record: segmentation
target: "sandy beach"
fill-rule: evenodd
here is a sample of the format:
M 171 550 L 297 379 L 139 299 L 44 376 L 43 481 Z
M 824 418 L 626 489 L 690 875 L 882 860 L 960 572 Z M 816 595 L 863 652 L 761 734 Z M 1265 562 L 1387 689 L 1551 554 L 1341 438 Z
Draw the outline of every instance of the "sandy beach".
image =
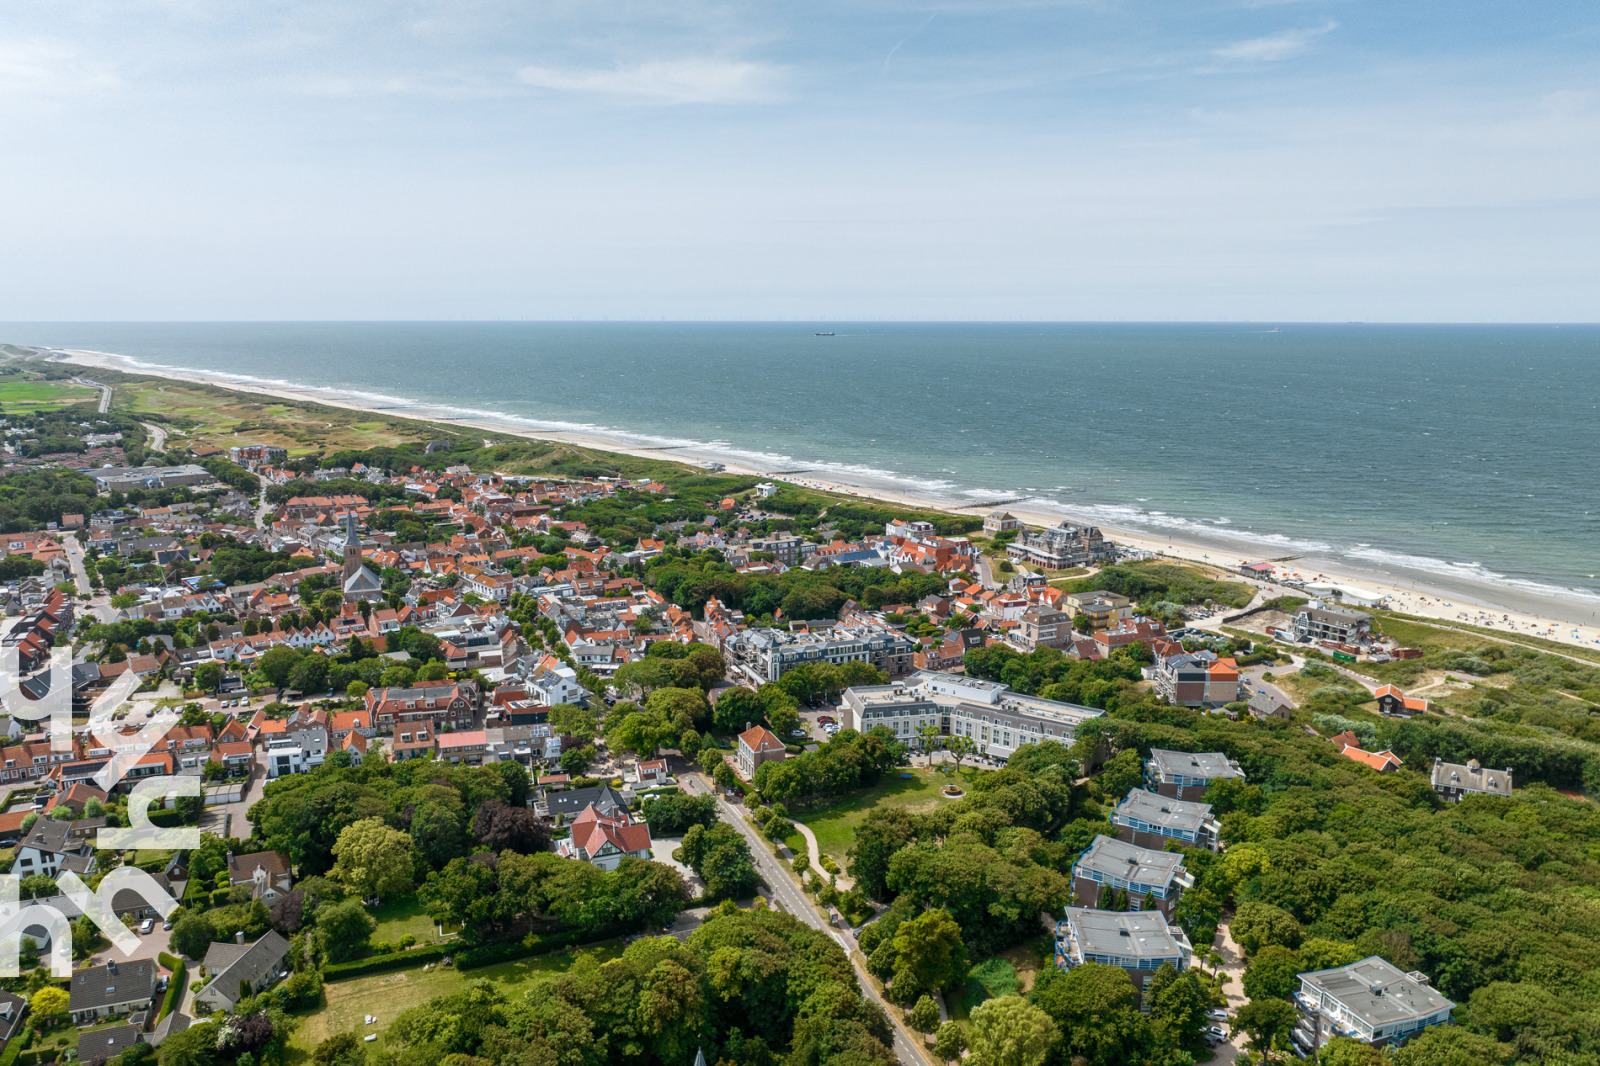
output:
M 1593 648 L 1600 647 L 1600 630 L 1593 611 L 1583 606 L 1485 586 L 1480 589 L 1426 575 L 1403 581 L 1372 571 L 1362 571 L 1326 559 L 1250 554 L 1219 536 L 1209 542 L 1098 522 L 1105 535 L 1118 544 L 1164 556 L 1211 565 L 1238 575 L 1242 563 L 1269 561 L 1278 566 L 1274 577 L 1353 586 L 1381 600 L 1381 606 L 1415 615 L 1544 638 L 1566 644 Z M 121 356 L 98 352 L 50 350 L 50 359 L 82 366 L 207 384 L 225 389 L 390 416 L 437 422 L 479 430 L 488 435 L 507 435 L 560 442 L 597 450 L 704 466 L 716 461 L 729 473 L 757 476 L 825 491 L 951 513 L 982 514 L 994 509 L 991 500 L 969 505 L 904 492 L 865 478 L 854 484 L 835 475 L 825 479 L 802 472 L 781 474 L 690 447 L 665 447 L 601 434 L 526 428 L 511 419 L 465 418 L 449 409 L 420 403 L 386 404 L 359 402 L 334 390 L 238 378 L 231 375 L 165 367 L 149 367 Z M 1029 525 L 1050 526 L 1063 521 L 1063 515 L 1029 510 L 1026 500 L 1001 506 Z M 1273 582 L 1253 581 L 1267 596 L 1302 593 Z

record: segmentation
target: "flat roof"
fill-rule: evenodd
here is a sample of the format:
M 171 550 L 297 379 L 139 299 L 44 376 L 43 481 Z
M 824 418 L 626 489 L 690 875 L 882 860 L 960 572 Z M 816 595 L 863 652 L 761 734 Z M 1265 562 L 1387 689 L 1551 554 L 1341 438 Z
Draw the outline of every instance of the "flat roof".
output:
M 1198 831 L 1211 816 L 1212 808 L 1210 804 L 1173 799 L 1136 787 L 1114 809 L 1113 815 L 1134 818 L 1152 824 L 1174 829 Z
M 1069 906 L 1066 910 L 1066 920 L 1070 934 L 1081 955 L 1121 956 L 1139 958 L 1171 958 L 1192 954 L 1191 946 L 1182 930 L 1170 924 L 1165 916 L 1158 910 L 1119 912 Z
M 1300 974 L 1302 982 L 1338 1001 L 1350 1014 L 1372 1028 L 1387 1026 L 1394 1023 L 1424 1018 L 1456 1006 L 1429 986 L 1422 974 L 1407 974 L 1378 956 L 1371 956 L 1346 966 Z
M 1099 871 L 1108 876 L 1139 884 L 1166 886 L 1183 871 L 1183 857 L 1177 853 L 1148 849 L 1104 835 L 1099 835 L 1074 863 L 1074 874 L 1079 867 Z
M 1150 761 L 1163 776 L 1168 775 L 1195 777 L 1208 779 L 1245 776 L 1241 769 L 1222 752 L 1194 753 L 1152 748 Z

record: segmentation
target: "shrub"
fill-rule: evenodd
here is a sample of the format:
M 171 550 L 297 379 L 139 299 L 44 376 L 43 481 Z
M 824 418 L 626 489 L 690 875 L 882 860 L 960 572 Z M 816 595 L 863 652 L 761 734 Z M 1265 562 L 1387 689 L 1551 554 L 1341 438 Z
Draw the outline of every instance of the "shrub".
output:
M 447 949 L 439 944 L 418 949 L 373 956 L 348 962 L 326 964 L 323 968 L 324 977 L 330 980 L 372 973 L 378 973 L 421 966 L 428 962 L 442 960 L 447 953 Z
M 970 970 L 963 988 L 963 994 L 969 1012 L 987 1000 L 1016 994 L 1021 985 L 1013 965 L 1006 959 L 994 957 L 985 960 Z
M 464 970 L 544 954 L 582 942 L 584 936 L 576 931 L 541 935 L 533 933 L 523 940 L 485 945 L 458 952 L 452 960 L 456 968 Z

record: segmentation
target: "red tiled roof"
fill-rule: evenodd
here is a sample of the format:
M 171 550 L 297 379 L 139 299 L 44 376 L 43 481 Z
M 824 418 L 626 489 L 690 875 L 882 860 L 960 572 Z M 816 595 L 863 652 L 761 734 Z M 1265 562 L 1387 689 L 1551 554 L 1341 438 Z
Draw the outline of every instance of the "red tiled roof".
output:
M 1396 768 L 1403 765 L 1403 761 L 1391 751 L 1377 752 L 1368 752 L 1351 745 L 1346 745 L 1342 750 L 1342 754 L 1351 759 L 1380 772 Z
M 775 750 L 784 750 L 784 745 L 776 736 L 763 726 L 755 726 L 740 734 L 739 740 L 754 752 L 758 753 Z

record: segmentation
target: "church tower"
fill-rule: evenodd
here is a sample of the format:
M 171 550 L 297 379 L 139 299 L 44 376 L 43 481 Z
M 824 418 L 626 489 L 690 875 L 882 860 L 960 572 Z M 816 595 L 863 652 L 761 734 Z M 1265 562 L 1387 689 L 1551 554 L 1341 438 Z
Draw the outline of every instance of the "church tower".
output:
M 363 567 L 360 540 L 357 532 L 355 516 L 348 513 L 345 518 L 346 538 L 343 550 L 343 577 L 346 582 Z

